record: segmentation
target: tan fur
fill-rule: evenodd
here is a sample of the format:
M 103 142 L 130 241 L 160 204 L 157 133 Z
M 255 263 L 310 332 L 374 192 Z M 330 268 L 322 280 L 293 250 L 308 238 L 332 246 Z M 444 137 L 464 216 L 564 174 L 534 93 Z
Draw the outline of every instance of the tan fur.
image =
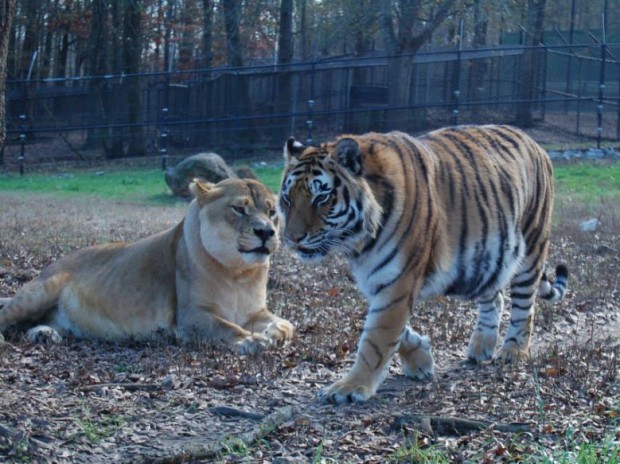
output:
M 277 220 L 274 195 L 257 181 L 229 179 L 214 185 L 200 182 L 190 185 L 195 198 L 190 204 L 184 220 L 173 228 L 133 243 L 117 243 L 95 246 L 80 250 L 57 261 L 44 270 L 38 278 L 23 287 L 13 298 L 0 301 L 0 330 L 15 324 L 42 324 L 29 331 L 28 336 L 33 339 L 46 334 L 57 342 L 58 332 L 70 332 L 79 337 L 109 340 L 146 339 L 158 333 L 173 334 L 185 339 L 195 336 L 213 343 L 223 343 L 234 347 L 242 353 L 253 352 L 271 343 L 282 343 L 292 338 L 293 328 L 289 322 L 274 315 L 266 309 L 266 289 L 270 254 L 278 247 Z

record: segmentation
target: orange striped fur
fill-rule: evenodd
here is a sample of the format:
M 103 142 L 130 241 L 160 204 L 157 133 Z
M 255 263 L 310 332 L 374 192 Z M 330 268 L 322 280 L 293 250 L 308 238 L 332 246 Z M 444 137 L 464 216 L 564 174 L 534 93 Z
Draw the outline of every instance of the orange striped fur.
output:
M 551 300 L 559 300 L 566 291 L 567 268 L 558 265 L 555 282 L 550 283 L 542 273 L 549 247 L 553 201 L 552 165 L 544 150 L 522 131 L 508 126 L 459 126 L 439 130 L 414 138 L 399 132 L 341 136 L 336 141 L 308 148 L 291 138 L 283 149 L 287 163 L 283 176 L 279 204 L 284 221 L 284 240 L 302 259 L 313 261 L 335 252 L 347 256 L 359 287 L 368 300 L 368 313 L 353 367 L 346 376 L 322 391 L 322 399 L 336 403 L 364 401 L 374 394 L 394 353 L 399 353 L 404 372 L 416 380 L 433 375 L 433 359 L 428 338 L 417 334 L 408 324 L 416 300 L 442 295 L 449 295 L 478 301 L 478 322 L 469 342 L 468 357 L 477 362 L 489 360 L 494 356 L 503 301 L 502 289 L 511 286 L 512 305 L 510 326 L 498 356 L 508 361 L 515 361 L 528 354 L 536 296 Z

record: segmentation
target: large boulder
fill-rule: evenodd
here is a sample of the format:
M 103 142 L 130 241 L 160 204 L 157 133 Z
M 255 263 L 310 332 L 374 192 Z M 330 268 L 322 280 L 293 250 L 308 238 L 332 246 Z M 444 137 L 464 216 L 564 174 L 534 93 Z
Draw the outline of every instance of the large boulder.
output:
M 194 178 L 199 178 L 209 182 L 216 183 L 227 178 L 238 178 L 237 174 L 229 167 L 222 157 L 214 153 L 206 152 L 208 153 L 201 153 L 185 158 L 175 166 L 167 169 L 165 173 L 165 181 L 175 196 L 186 198 L 190 198 L 189 185 Z

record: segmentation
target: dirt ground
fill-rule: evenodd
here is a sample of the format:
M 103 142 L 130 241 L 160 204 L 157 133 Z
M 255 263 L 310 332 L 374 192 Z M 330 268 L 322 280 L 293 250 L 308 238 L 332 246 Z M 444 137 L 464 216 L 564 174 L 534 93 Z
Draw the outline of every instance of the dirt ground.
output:
M 296 324 L 296 336 L 290 345 L 254 356 L 239 356 L 203 345 L 183 345 L 173 341 L 122 345 L 69 339 L 58 345 L 31 345 L 20 332 L 9 332 L 0 348 L 0 462 L 82 463 L 87 462 L 242 462 L 281 463 L 304 462 L 416 462 L 414 449 L 432 456 L 434 448 L 445 452 L 451 462 L 529 462 L 531 453 L 550 456 L 585 443 L 613 437 L 620 441 L 619 399 L 620 317 L 620 209 L 616 203 L 587 208 L 564 197 L 557 204 L 550 265 L 566 261 L 571 273 L 567 298 L 554 305 L 541 304 L 536 320 L 532 358 L 520 366 L 472 365 L 464 361 L 467 341 L 476 317 L 473 304 L 443 298 L 421 302 L 416 307 L 413 325 L 431 338 L 438 369 L 434 380 L 416 383 L 404 377 L 395 358 L 377 395 L 363 405 L 327 406 L 317 401 L 318 390 L 340 377 L 350 367 L 367 308 L 342 261 L 335 257 L 317 267 L 300 263 L 286 250 L 280 250 L 273 259 L 269 287 L 269 308 Z M 0 193 L 0 295 L 8 296 L 56 258 L 76 248 L 113 240 L 133 240 L 174 225 L 184 215 L 185 205 L 154 207 L 96 200 Z M 595 216 L 602 224 L 596 232 L 581 232 L 579 223 Z

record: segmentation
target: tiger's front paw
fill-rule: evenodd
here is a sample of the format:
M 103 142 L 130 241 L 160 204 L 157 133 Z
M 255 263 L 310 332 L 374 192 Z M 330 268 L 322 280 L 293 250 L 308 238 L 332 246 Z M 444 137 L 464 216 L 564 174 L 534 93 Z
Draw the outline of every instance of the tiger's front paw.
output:
M 234 347 L 238 354 L 243 355 L 253 355 L 258 353 L 262 351 L 269 346 L 271 341 L 266 337 L 262 334 L 252 333 L 251 335 L 239 337 L 233 343 Z
M 471 336 L 468 347 L 468 359 L 478 364 L 493 359 L 494 354 L 497 341 L 497 334 L 494 332 L 487 332 L 476 330 Z
M 432 378 L 434 374 L 434 360 L 431 349 L 429 337 L 425 336 L 421 336 L 408 327 L 407 332 L 401 339 L 401 343 L 399 349 L 399 354 L 401 361 L 401 367 L 405 375 L 415 380 L 426 380 Z
M 291 340 L 294 332 L 294 327 L 289 321 L 282 319 L 272 321 L 265 329 L 262 335 L 271 341 L 271 343 L 280 346 Z
M 360 403 L 367 401 L 375 392 L 375 388 L 349 380 L 345 376 L 345 378 L 335 382 L 331 385 L 321 390 L 319 397 L 321 402 L 335 404 Z
M 505 343 L 499 351 L 494 360 L 495 362 L 507 364 L 517 364 L 528 359 L 530 355 L 529 351 L 529 347 L 520 347 L 515 343 Z

